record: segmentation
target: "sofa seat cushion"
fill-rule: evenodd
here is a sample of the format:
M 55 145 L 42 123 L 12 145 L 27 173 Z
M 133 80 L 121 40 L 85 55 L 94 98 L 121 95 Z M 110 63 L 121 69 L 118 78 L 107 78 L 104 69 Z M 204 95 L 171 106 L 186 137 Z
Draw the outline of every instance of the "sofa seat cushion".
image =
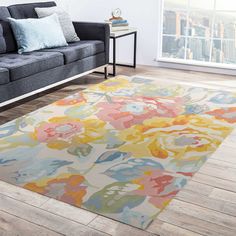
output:
M 9 71 L 8 70 L 4 68 L 0 68 L 0 85 L 9 83 L 10 82 L 9 75 Z
M 69 46 L 65 47 L 56 48 L 50 49 L 45 49 L 45 51 L 55 52 L 59 52 L 63 54 L 64 56 L 65 64 L 68 64 L 84 58 L 92 56 L 102 52 L 104 52 L 105 48 L 104 47 L 104 42 L 96 40 L 90 40 L 86 41 L 82 41 L 71 43 L 69 43 Z
M 32 75 L 38 73 L 54 68 L 60 66 L 64 65 L 64 61 L 63 56 L 61 53 L 53 52 L 47 52 L 35 51 L 37 52 L 26 53 L 21 55 L 19 54 L 14 53 L 2 54 L 0 56 L 0 67 L 8 69 L 10 73 L 10 80 L 13 81 Z

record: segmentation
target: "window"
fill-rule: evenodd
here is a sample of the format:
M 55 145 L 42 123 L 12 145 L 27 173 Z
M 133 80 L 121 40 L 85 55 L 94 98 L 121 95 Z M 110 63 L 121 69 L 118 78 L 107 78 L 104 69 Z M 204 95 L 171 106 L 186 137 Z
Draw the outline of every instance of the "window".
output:
M 193 64 L 199 62 L 204 64 L 215 63 L 223 65 L 227 64 L 236 66 L 236 1 L 228 0 L 163 0 L 164 4 L 163 17 L 162 47 L 161 58 L 171 61 L 179 61 L 191 63 Z

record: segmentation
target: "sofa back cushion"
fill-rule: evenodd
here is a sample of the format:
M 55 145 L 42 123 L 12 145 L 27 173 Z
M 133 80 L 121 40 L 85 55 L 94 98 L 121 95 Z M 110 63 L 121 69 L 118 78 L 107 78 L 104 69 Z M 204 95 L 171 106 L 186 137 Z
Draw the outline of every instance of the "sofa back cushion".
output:
M 17 50 L 17 47 L 15 39 L 11 28 L 9 23 L 7 22 L 7 18 L 11 17 L 7 7 L 1 6 L 0 7 L 0 54 L 5 53 L 12 52 Z
M 69 42 L 75 42 L 80 41 L 79 37 L 77 35 L 71 19 L 69 14 L 62 9 L 56 6 L 57 7 L 41 8 L 35 8 L 35 10 L 39 18 L 41 18 L 52 15 L 54 13 L 58 15 L 61 26 L 65 37 L 68 43 Z
M 10 23 L 6 21 L 0 21 L 0 54 L 5 53 L 14 52 L 12 51 L 17 51 L 17 46 L 16 41 L 14 37 L 13 32 L 11 28 Z
M 6 20 L 7 18 L 11 16 L 7 8 L 8 7 L 1 7 L 0 5 L 0 20 Z
M 5 20 L 9 17 L 10 17 L 10 14 L 7 8 L 8 7 L 0 6 L 0 21 Z
M 12 18 L 19 19 L 34 18 L 38 18 L 38 17 L 34 9 L 40 7 L 51 7 L 56 6 L 56 3 L 54 2 L 38 2 L 38 3 L 20 4 L 9 6 L 8 9 Z

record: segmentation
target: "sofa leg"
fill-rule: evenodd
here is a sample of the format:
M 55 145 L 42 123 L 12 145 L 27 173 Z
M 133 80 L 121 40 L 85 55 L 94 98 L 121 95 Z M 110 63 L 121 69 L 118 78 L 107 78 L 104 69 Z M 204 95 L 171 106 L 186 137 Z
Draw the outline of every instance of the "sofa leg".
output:
M 108 79 L 108 67 L 106 67 L 108 66 L 104 67 L 104 75 L 105 79 Z

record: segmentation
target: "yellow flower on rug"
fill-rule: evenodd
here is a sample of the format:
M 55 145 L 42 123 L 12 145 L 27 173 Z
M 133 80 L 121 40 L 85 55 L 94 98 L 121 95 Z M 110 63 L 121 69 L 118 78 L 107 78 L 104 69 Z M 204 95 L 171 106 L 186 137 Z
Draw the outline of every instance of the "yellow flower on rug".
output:
M 126 130 L 120 131 L 119 138 L 127 143 L 119 148 L 120 151 L 128 152 L 132 152 L 133 156 L 141 158 L 142 157 L 151 156 L 162 159 L 170 158 L 181 159 L 199 159 L 202 152 L 204 154 L 213 152 L 215 149 L 232 130 L 230 126 L 218 124 L 217 120 L 211 118 L 194 115 L 184 115 L 173 118 L 158 118 L 156 117 L 145 121 L 140 125 L 136 125 Z
M 118 75 L 117 80 L 108 80 L 104 82 L 94 86 L 89 90 L 93 91 L 108 92 L 113 92 L 117 91 L 121 89 L 127 89 L 127 87 L 131 87 L 132 85 L 124 78 L 120 76 L 120 78 Z

